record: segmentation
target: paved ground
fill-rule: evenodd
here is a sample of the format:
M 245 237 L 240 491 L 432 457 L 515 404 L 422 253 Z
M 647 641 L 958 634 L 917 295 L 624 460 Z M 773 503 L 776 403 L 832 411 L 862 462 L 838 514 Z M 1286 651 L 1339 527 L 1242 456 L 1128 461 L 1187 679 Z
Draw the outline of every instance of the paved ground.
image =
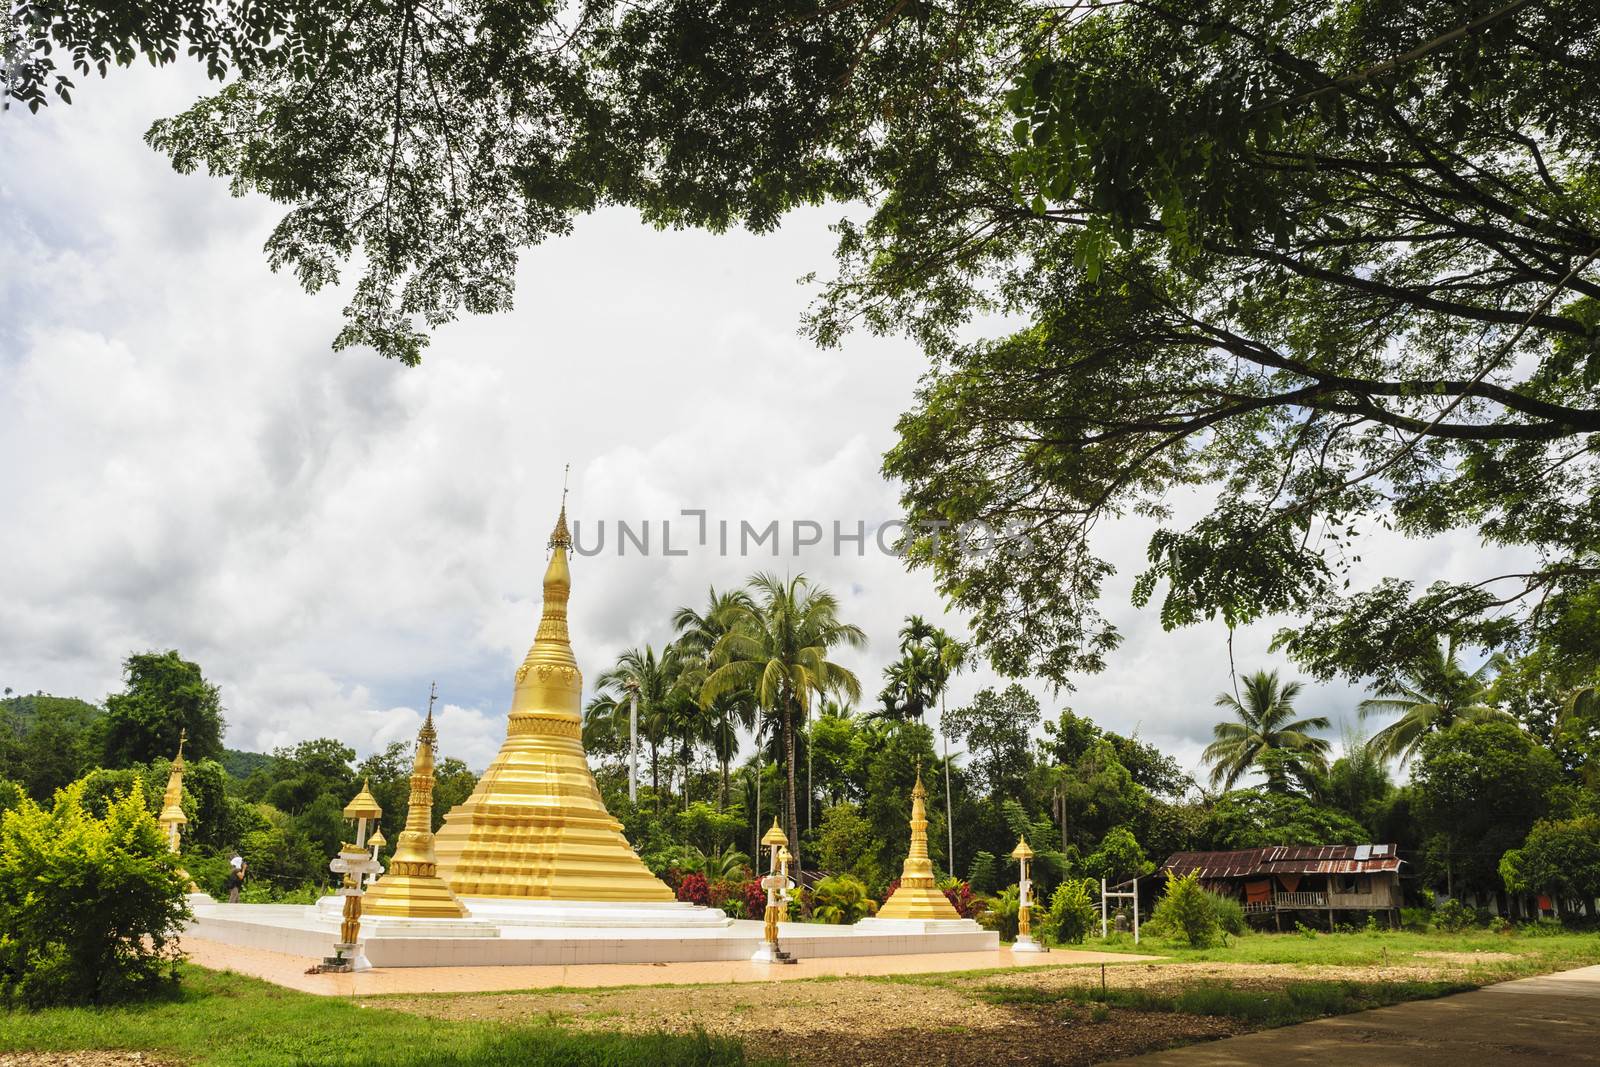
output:
M 1478 1064 L 1527 1064 L 1600 1063 L 1600 965 L 1548 976 L 1517 980 L 1436 1000 L 1421 1001 L 1216 1041 L 1122 1061 L 1142 1067 L 1269 1064 L 1275 1067 L 1303 1064 L 1324 1067 L 1358 1061 L 1364 1067 L 1471 1067 Z
M 784 966 L 739 962 L 687 962 L 646 965 L 617 964 L 605 965 L 377 968 L 358 974 L 305 974 L 313 959 L 185 937 L 181 945 L 192 962 L 212 969 L 230 970 L 310 993 L 342 996 L 503 991 L 558 987 L 581 988 L 712 983 L 755 983 L 825 977 L 939 973 L 969 970 L 1106 962 L 1130 963 L 1159 957 L 1069 950 L 1014 955 L 1008 948 L 987 952 L 945 953 L 819 958 Z

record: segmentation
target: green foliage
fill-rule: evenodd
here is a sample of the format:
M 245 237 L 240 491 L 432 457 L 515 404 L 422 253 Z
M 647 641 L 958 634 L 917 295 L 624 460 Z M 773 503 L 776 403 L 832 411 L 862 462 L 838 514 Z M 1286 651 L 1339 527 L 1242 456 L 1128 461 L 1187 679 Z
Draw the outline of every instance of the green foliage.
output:
M 188 734 L 184 752 L 189 759 L 216 759 L 224 753 L 221 741 L 224 725 L 218 689 L 205 680 L 198 665 L 182 659 L 175 649 L 162 653 L 134 653 L 123 664 L 126 691 L 107 697 L 103 741 L 103 759 L 109 767 L 126 767 L 173 755 L 178 749 L 180 731 Z
M 177 1061 L 203 1067 L 345 1067 L 354 1062 L 381 1063 L 398 1067 L 739 1067 L 748 1062 L 736 1040 L 702 1035 L 576 1033 L 536 1020 L 518 1023 L 432 1018 L 345 998 L 300 993 L 236 974 L 185 966 L 179 993 L 129 1007 L 56 1009 L 0 1016 L 0 1054 L 37 1050 L 70 1060 L 74 1051 L 95 1052 L 109 1048 L 145 1052 L 147 1060 Z
M 978 851 L 973 856 L 969 870 L 967 880 L 975 891 L 983 893 L 991 893 L 996 889 L 998 875 L 997 860 L 993 853 L 986 851 Z
M 1096 850 L 1081 861 L 1081 869 L 1089 877 L 1096 880 L 1104 878 L 1112 884 L 1147 875 L 1156 869 L 1155 863 L 1149 860 L 1130 830 L 1125 827 L 1117 827 L 1108 832 Z
M 866 886 L 858 879 L 846 874 L 839 874 L 821 879 L 813 888 L 813 900 L 812 917 L 814 921 L 835 925 L 852 924 L 876 911 L 876 903 L 869 894 Z
M 1166 891 L 1152 913 L 1150 924 L 1166 936 L 1180 938 L 1195 947 L 1203 947 L 1213 942 L 1219 934 L 1219 924 L 1213 897 L 1202 888 L 1195 873 L 1177 878 L 1169 872 Z
M 1297 680 L 1281 684 L 1276 671 L 1258 671 L 1243 678 L 1243 700 L 1230 693 L 1217 694 L 1214 705 L 1232 712 L 1236 721 L 1219 722 L 1214 728 L 1214 740 L 1203 753 L 1203 761 L 1212 765 L 1211 783 L 1231 789 L 1241 776 L 1252 770 L 1259 770 L 1267 777 L 1267 790 L 1278 793 L 1288 792 L 1292 781 L 1305 787 L 1314 776 L 1326 769 L 1327 740 L 1311 736 L 1310 731 L 1327 729 L 1330 721 L 1322 715 L 1297 719 L 1293 703 L 1303 688 Z
M 176 939 L 188 912 L 177 864 L 139 790 L 134 789 L 111 801 L 102 817 L 86 809 L 82 782 L 61 789 L 48 810 L 27 799 L 0 820 L 0 994 L 31 1006 L 80 1001 L 100 1004 L 152 991 L 175 979 Z
M 1457 899 L 1451 898 L 1441 903 L 1432 911 L 1431 922 L 1436 928 L 1447 933 L 1458 933 L 1474 925 L 1477 917 L 1476 912 Z
M 102 749 L 103 711 L 94 705 L 78 699 L 38 694 L 0 699 L 0 774 L 18 782 L 28 794 L 41 803 L 49 800 L 56 790 L 82 777 L 98 764 Z
M 1489 892 L 1500 888 L 1499 857 L 1522 843 L 1532 826 L 1545 812 L 1547 795 L 1561 773 L 1554 755 L 1538 746 L 1511 721 L 1465 722 L 1425 736 L 1419 744 L 1419 755 L 1412 768 L 1418 826 L 1428 836 L 1429 868 L 1435 875 L 1447 874 L 1457 893 L 1466 888 Z
M 1095 883 L 1088 879 L 1068 878 L 1057 885 L 1051 897 L 1046 917 L 1046 929 L 1057 944 L 1081 944 L 1099 920 L 1094 897 Z
M 1213 806 L 1206 823 L 1206 835 L 1217 849 L 1237 849 L 1278 845 L 1364 844 L 1368 836 L 1364 827 L 1344 813 L 1324 807 L 1298 795 L 1257 790 L 1240 790 L 1223 795 Z
M 1534 826 L 1521 848 L 1507 851 L 1499 862 L 1499 873 L 1508 892 L 1546 894 L 1556 898 L 1574 898 L 1590 902 L 1600 897 L 1600 818 L 1590 817 L 1563 821 L 1541 821 Z
M 997 931 L 1002 941 L 1014 941 L 1018 934 L 1020 898 L 1019 886 L 1014 884 L 1003 889 L 992 897 L 985 900 L 984 907 L 977 913 L 978 920 L 985 928 Z
M 953 741 L 966 745 L 973 754 L 972 770 L 988 793 L 999 794 L 1013 790 L 1031 767 L 1030 734 L 1041 723 L 1042 713 L 1037 699 L 1019 683 L 1012 683 L 1000 694 L 992 688 L 981 689 L 967 706 L 949 710 L 943 719 L 943 730 Z
M 1243 936 L 1249 929 L 1243 904 L 1236 897 L 1207 892 L 1211 907 L 1221 932 L 1233 936 Z
M 820 869 L 837 874 L 850 874 L 872 888 L 881 888 L 884 883 L 877 859 L 879 849 L 873 839 L 871 826 L 854 803 L 846 801 L 831 806 L 823 811 L 817 854 Z

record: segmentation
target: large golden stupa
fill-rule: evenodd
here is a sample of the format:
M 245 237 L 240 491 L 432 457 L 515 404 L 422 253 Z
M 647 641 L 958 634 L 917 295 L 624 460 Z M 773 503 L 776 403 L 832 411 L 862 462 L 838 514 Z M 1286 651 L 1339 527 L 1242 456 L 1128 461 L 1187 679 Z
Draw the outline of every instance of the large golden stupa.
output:
M 925 804 L 926 792 L 921 779 L 919 766 L 913 793 L 910 846 L 898 887 L 875 915 L 880 919 L 913 920 L 959 920 L 961 916 L 937 885 L 928 848 L 926 808 Z
M 544 579 L 542 614 L 533 644 L 517 672 L 506 740 L 469 798 L 448 813 L 436 837 L 437 871 L 457 897 L 565 901 L 672 902 L 673 891 L 650 873 L 621 833 L 621 824 L 607 812 L 587 763 L 581 739 L 581 676 L 571 647 L 567 623 L 570 576 L 567 557 L 572 544 L 563 507 L 548 544 L 552 553 Z

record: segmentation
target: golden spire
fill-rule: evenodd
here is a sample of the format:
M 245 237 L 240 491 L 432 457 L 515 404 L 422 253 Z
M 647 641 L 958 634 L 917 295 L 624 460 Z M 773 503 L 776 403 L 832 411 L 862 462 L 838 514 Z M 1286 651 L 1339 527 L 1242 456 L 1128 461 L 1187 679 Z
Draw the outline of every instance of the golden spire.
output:
M 183 775 L 185 768 L 182 752 L 186 737 L 186 730 L 181 730 L 177 753 L 172 762 L 168 780 L 163 799 L 163 807 L 157 819 L 167 833 L 170 850 L 175 853 L 179 851 L 179 828 L 188 822 L 181 805 Z
M 516 674 L 505 742 L 469 798 L 450 812 L 436 837 L 439 872 L 458 896 L 565 900 L 667 902 L 675 898 L 672 890 L 650 873 L 621 833 L 621 824 L 607 812 L 587 763 L 581 740 L 581 675 L 570 642 L 567 618 L 571 583 L 567 555 L 573 543 L 566 522 L 564 492 L 561 510 L 548 542 L 551 553 L 543 583 L 544 599 L 534 642 Z
M 400 835 L 387 873 L 378 880 L 367 894 L 363 910 L 368 915 L 413 918 L 462 918 L 468 913 L 438 874 L 432 820 L 434 779 L 434 747 L 437 735 L 432 718 L 432 707 L 436 697 L 436 685 L 431 689 L 428 711 L 417 740 L 405 828 Z
M 910 822 L 911 836 L 909 852 L 904 864 L 899 886 L 876 914 L 878 918 L 927 920 L 944 919 L 958 920 L 961 916 L 937 886 L 928 849 L 926 806 L 926 792 L 921 779 L 919 762 L 916 779 L 912 794 L 912 808 Z

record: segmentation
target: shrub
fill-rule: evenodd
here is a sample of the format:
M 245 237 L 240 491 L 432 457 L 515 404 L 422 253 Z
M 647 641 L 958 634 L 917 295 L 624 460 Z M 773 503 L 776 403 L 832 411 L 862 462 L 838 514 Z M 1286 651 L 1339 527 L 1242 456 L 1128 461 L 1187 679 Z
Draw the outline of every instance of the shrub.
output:
M 1432 908 L 1420 907 L 1401 907 L 1401 925 L 1402 929 L 1413 932 L 1426 932 L 1432 925 Z
M 1057 886 L 1051 898 L 1047 914 L 1046 927 L 1057 944 L 1074 944 L 1083 942 L 1096 921 L 1096 910 L 1091 893 L 1092 880 L 1069 878 Z
M 1195 947 L 1203 947 L 1211 943 L 1218 935 L 1219 927 L 1212 896 L 1202 889 L 1194 873 L 1179 878 L 1169 872 L 1166 892 L 1154 910 L 1151 922 L 1166 936 L 1180 938 Z
M 979 851 L 974 856 L 969 867 L 967 882 L 977 891 L 981 893 L 992 892 L 995 888 L 997 873 L 996 857 L 991 852 Z
M 1441 931 L 1453 933 L 1460 932 L 1475 924 L 1477 917 L 1476 912 L 1457 899 L 1448 899 L 1433 910 L 1433 925 Z
M 876 911 L 877 906 L 868 893 L 866 886 L 858 879 L 850 875 L 842 874 L 821 879 L 814 887 L 812 921 L 836 925 L 849 925 Z
M 766 890 L 762 888 L 759 878 L 753 877 L 743 884 L 743 890 L 746 913 L 750 919 L 764 919 L 766 904 Z
M 957 882 L 952 885 L 943 886 L 942 891 L 955 909 L 961 918 L 973 918 L 978 904 L 979 898 L 974 894 L 972 886 L 966 882 Z
M 705 876 L 697 872 L 691 872 L 683 876 L 677 887 L 677 900 L 704 906 L 709 902 L 709 888 Z
M 1224 933 L 1234 936 L 1241 936 L 1249 931 L 1243 904 L 1234 897 L 1207 892 L 1219 926 Z
M 137 787 L 110 801 L 99 819 L 85 809 L 82 781 L 59 790 L 49 811 L 27 798 L 0 818 L 0 994 L 33 1007 L 66 1002 L 102 1003 L 145 992 L 176 980 L 176 938 L 189 914 L 177 861 Z
M 745 891 L 747 878 L 722 878 L 711 882 L 709 886 L 708 899 L 710 906 L 722 909 L 732 918 L 761 917 L 748 915 Z
M 1015 884 L 1003 890 L 992 898 L 986 898 L 984 908 L 978 913 L 978 920 L 985 928 L 997 931 L 1002 941 L 1014 941 L 1018 932 L 1019 888 Z

